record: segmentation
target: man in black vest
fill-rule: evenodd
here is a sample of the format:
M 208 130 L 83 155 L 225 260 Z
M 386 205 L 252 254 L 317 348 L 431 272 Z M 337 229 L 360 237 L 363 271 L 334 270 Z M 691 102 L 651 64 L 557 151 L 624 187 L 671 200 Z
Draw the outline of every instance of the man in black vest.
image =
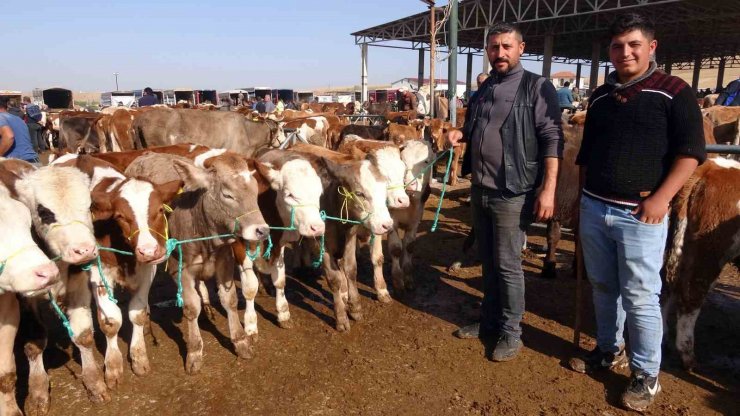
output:
M 486 50 L 488 58 L 494 68 L 469 105 L 463 131 L 450 131 L 447 139 L 453 147 L 467 141 L 468 149 L 463 165 L 463 173 L 472 172 L 471 205 L 473 209 L 474 226 L 483 268 L 483 297 L 480 322 L 460 328 L 455 335 L 462 338 L 499 336 L 491 357 L 492 361 L 508 361 L 514 358 L 521 347 L 521 321 L 524 311 L 524 277 L 520 257 L 526 229 L 534 219 L 544 221 L 551 218 L 555 209 L 555 192 L 559 161 L 562 157 L 563 139 L 560 110 L 555 88 L 548 80 L 523 69 L 519 61 L 525 47 L 520 30 L 514 24 L 500 23 L 488 29 Z

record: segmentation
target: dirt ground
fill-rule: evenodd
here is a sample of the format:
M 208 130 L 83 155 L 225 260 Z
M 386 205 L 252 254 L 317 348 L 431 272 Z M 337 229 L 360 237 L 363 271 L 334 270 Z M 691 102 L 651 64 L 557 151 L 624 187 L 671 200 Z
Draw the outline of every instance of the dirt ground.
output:
M 571 343 L 576 280 L 571 277 L 572 235 L 566 235 L 560 251 L 561 270 L 556 281 L 537 278 L 542 263 L 540 249 L 544 241 L 542 228 L 533 228 L 529 236 L 530 252 L 525 255 L 527 312 L 523 322 L 523 349 L 516 361 L 495 364 L 484 357 L 491 347 L 478 340 L 459 340 L 450 335 L 459 326 L 476 320 L 480 298 L 480 266 L 469 260 L 459 272 L 447 273 L 446 268 L 458 255 L 470 222 L 469 209 L 459 201 L 468 191 L 464 184 L 447 194 L 438 232 L 429 233 L 438 192 L 430 199 L 416 246 L 416 291 L 389 304 L 381 304 L 373 297 L 371 268 L 367 248 L 361 250 L 359 275 L 365 320 L 354 323 L 348 334 L 335 332 L 331 296 L 322 277 L 290 275 L 287 292 L 295 327 L 288 330 L 277 327 L 274 297 L 257 297 L 260 335 L 252 360 L 238 360 L 230 344 L 224 310 L 218 308 L 214 321 L 201 314 L 205 366 L 196 377 L 184 374 L 184 346 L 180 309 L 170 305 L 176 290 L 171 280 L 160 275 L 151 296 L 153 325 L 147 341 L 153 372 L 138 379 L 126 365 L 122 383 L 106 405 L 91 405 L 80 380 L 79 356 L 60 331 L 53 336 L 44 358 L 51 377 L 51 415 L 242 415 L 615 415 L 627 414 L 618 407 L 620 395 L 628 380 L 628 372 L 606 372 L 593 376 L 574 373 L 563 366 L 575 351 Z M 694 372 L 684 372 L 674 355 L 665 357 L 661 379 L 663 391 L 648 415 L 740 415 L 740 279 L 735 268 L 727 268 L 698 319 L 696 348 L 699 365 Z M 594 346 L 592 309 L 587 283 L 585 288 L 583 348 Z M 22 408 L 26 395 L 27 367 L 18 349 L 19 403 Z M 125 323 L 120 343 L 127 358 L 130 324 Z M 104 338 L 97 332 L 98 351 L 104 351 Z

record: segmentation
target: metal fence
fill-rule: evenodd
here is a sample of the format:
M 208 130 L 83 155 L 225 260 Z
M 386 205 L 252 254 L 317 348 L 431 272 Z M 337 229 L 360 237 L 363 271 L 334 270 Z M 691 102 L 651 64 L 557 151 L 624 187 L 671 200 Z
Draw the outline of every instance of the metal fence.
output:
M 740 145 L 716 144 L 710 144 L 706 145 L 706 149 L 707 153 L 731 154 L 740 154 Z

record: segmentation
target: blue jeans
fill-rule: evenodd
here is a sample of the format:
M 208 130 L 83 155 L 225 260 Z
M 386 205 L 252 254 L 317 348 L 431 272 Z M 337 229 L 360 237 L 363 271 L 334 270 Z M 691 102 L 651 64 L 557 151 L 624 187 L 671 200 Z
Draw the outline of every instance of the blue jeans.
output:
M 663 325 L 659 301 L 661 286 L 661 271 L 668 229 L 667 218 L 660 224 L 648 224 L 641 222 L 631 213 L 631 209 L 605 203 L 583 194 L 580 203 L 580 236 L 586 270 L 593 289 L 593 298 L 597 327 L 597 344 L 602 351 L 617 352 L 624 343 L 623 332 L 626 319 L 630 342 L 630 365 L 633 371 L 640 371 L 656 377 L 660 369 Z
M 525 230 L 533 220 L 534 192 L 516 195 L 506 191 L 494 191 L 474 185 L 471 189 L 471 202 L 475 230 L 482 267 L 484 295 L 481 308 L 481 331 L 492 333 L 502 332 L 520 339 L 521 333 L 520 323 L 525 309 L 525 293 L 524 274 L 522 268 L 521 252 L 526 237 Z

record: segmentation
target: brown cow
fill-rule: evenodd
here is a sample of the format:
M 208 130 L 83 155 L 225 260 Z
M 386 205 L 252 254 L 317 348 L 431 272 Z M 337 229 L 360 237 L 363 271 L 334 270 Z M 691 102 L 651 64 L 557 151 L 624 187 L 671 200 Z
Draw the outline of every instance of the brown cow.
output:
M 673 201 L 665 269 L 665 300 L 663 308 L 666 339 L 668 334 L 668 321 L 675 312 L 677 319 L 675 345 L 685 367 L 690 368 L 695 364 L 694 347 L 694 327 L 705 298 L 727 263 L 740 260 L 740 165 L 737 161 L 721 158 L 712 158 L 698 168 Z
M 138 375 L 145 375 L 150 369 L 144 338 L 144 327 L 148 319 L 148 295 L 157 265 L 166 259 L 165 241 L 168 234 L 163 205 L 170 203 L 182 185 L 182 180 L 177 180 L 157 186 L 143 179 L 128 178 L 111 164 L 95 157 L 83 156 L 57 159 L 54 165 L 75 167 L 89 176 L 92 201 L 91 212 L 94 219 L 93 224 L 97 241 L 100 246 L 133 252 L 133 257 L 107 251 L 101 251 L 102 271 L 112 288 L 120 286 L 133 293 L 127 310 L 133 327 L 130 349 L 133 372 Z M 93 292 L 98 309 L 99 326 L 106 336 L 107 344 L 105 355 L 105 377 L 108 387 L 112 389 L 118 385 L 123 371 L 123 360 L 117 341 L 122 322 L 121 308 L 108 297 L 96 266 L 91 275 L 92 285 L 100 289 Z
M 108 141 L 103 127 L 107 119 L 111 116 L 98 113 L 76 112 L 64 112 L 60 115 L 59 124 L 59 150 L 75 153 L 96 153 L 109 151 L 111 145 Z
M 421 140 L 423 137 L 423 132 L 424 128 L 423 124 L 414 126 L 406 125 L 391 122 L 387 124 L 385 139 L 399 145 L 409 140 Z

